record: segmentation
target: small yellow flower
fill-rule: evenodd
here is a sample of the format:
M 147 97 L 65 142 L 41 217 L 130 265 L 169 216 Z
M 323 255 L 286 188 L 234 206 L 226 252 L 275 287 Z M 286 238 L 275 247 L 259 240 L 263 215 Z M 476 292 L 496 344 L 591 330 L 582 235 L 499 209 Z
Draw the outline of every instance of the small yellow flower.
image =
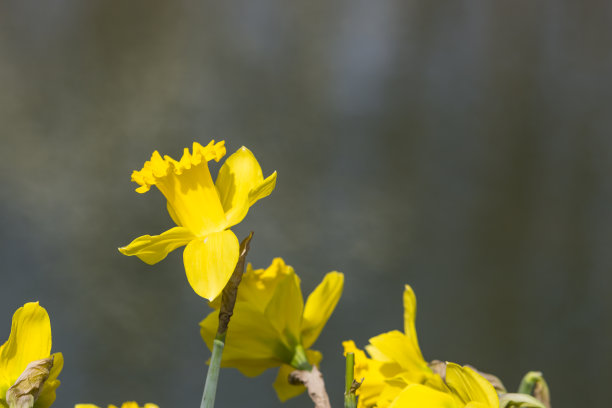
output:
M 306 388 L 289 384 L 288 375 L 295 369 L 309 369 L 311 365 L 318 365 L 322 357 L 319 352 L 309 349 L 316 340 L 334 309 L 342 293 L 344 276 L 340 272 L 330 272 L 309 296 L 305 304 L 300 287 L 300 280 L 291 266 L 286 265 L 282 258 L 276 258 L 268 268 L 255 270 L 249 264 L 240 284 L 233 316 L 228 328 L 221 366 L 236 368 L 249 378 L 259 375 L 269 368 L 280 367 L 274 387 L 280 400 L 284 401 L 301 393 Z M 201 334 L 208 347 L 212 349 L 218 323 L 219 302 L 216 298 L 210 305 L 216 310 L 207 316 L 201 323 Z
M 372 338 L 366 348 L 370 358 L 361 350 L 356 347 L 353 341 L 343 342 L 345 352 L 355 352 L 355 378 L 364 378 L 363 384 L 357 391 L 359 408 L 377 407 L 382 408 L 390 407 L 395 408 L 411 407 L 434 408 L 454 408 L 467 407 L 471 408 L 498 407 L 499 403 L 497 395 L 492 385 L 477 373 L 468 367 L 462 367 L 452 363 L 446 364 L 446 375 L 444 379 L 430 369 L 419 348 L 415 325 L 416 311 L 416 297 L 411 287 L 406 284 L 404 294 L 404 333 L 397 331 L 388 332 Z
M 148 264 L 154 264 L 165 258 L 168 253 L 179 247 L 186 245 L 183 255 L 185 269 L 189 283 L 198 295 L 212 300 L 221 292 L 232 274 L 238 259 L 239 244 L 236 236 L 229 228 L 239 223 L 246 215 L 250 206 L 273 191 L 276 183 L 276 171 L 264 180 L 261 168 L 252 153 L 245 147 L 240 148 L 225 161 L 214 184 L 208 166 L 208 160 L 219 161 L 226 153 L 224 142 L 211 141 L 206 147 L 194 142 L 191 154 L 186 147 L 181 159 L 177 161 L 168 156 L 163 158 L 156 150 L 140 171 L 133 171 L 132 180 L 140 185 L 136 192 L 145 193 L 154 185 L 160 190 L 167 200 L 167 210 L 177 226 L 155 236 L 143 235 L 118 251 L 129 256 L 135 255 Z
M 122 404 L 121 408 L 140 408 L 140 406 L 135 402 L 126 402 Z M 77 404 L 76 403 L 75 408 L 99 408 L 98 406 L 91 404 Z M 156 405 L 151 403 L 147 403 L 142 407 L 145 408 L 160 408 Z M 108 408 L 118 408 L 114 405 L 108 405 Z
M 52 342 L 50 319 L 45 309 L 36 302 L 30 302 L 19 308 L 13 315 L 11 331 L 8 339 L 0 348 L 0 406 L 8 408 L 8 404 L 5 398 L 8 389 L 13 386 L 29 364 L 35 361 L 45 359 L 50 357 Z M 53 364 L 49 373 L 49 377 L 45 380 L 33 408 L 47 408 L 52 405 L 56 397 L 55 390 L 61 384 L 57 378 L 63 366 L 63 357 L 61 353 L 53 353 Z

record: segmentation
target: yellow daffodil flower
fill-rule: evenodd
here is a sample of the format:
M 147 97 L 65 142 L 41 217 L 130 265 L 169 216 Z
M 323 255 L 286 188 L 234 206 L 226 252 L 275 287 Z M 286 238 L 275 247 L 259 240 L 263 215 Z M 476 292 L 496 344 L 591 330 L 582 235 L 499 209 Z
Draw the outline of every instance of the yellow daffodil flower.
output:
M 260 165 L 250 151 L 243 146 L 225 161 L 214 184 L 208 166 L 208 160 L 218 161 L 227 153 L 223 142 L 211 141 L 206 147 L 194 142 L 191 154 L 186 147 L 179 162 L 168 156 L 162 157 L 156 150 L 140 171 L 133 171 L 132 180 L 140 185 L 136 192 L 145 193 L 154 185 L 160 190 L 167 200 L 167 210 L 177 226 L 155 236 L 143 235 L 118 251 L 129 256 L 135 255 L 148 264 L 154 264 L 165 258 L 168 253 L 179 247 L 186 245 L 183 255 L 184 265 L 189 283 L 198 295 L 211 300 L 219 295 L 232 274 L 238 259 L 239 244 L 236 236 L 229 228 L 239 223 L 246 215 L 250 206 L 273 191 L 276 183 L 276 171 L 264 180 Z
M 306 388 L 289 384 L 288 375 L 295 370 L 308 370 L 313 365 L 318 365 L 322 357 L 319 352 L 309 349 L 316 340 L 334 309 L 342 293 L 344 277 L 342 273 L 331 271 L 308 297 L 305 305 L 300 287 L 300 280 L 291 266 L 286 265 L 282 258 L 276 258 L 268 268 L 255 270 L 249 264 L 239 287 L 233 316 L 228 328 L 221 366 L 236 368 L 245 375 L 251 377 L 259 375 L 269 368 L 280 367 L 274 386 L 280 400 L 284 401 L 301 393 Z M 201 334 L 208 347 L 212 348 L 217 328 L 220 303 L 217 299 L 210 304 L 216 310 L 205 318 L 201 323 Z
M 140 406 L 135 402 L 126 402 L 121 405 L 121 408 L 140 408 Z M 76 407 L 74 408 L 101 408 L 97 406 L 92 404 L 78 404 L 74 406 Z M 141 408 L 160 408 L 156 405 L 151 403 L 147 403 Z M 118 408 L 114 405 L 108 405 L 108 408 Z
M 345 352 L 355 352 L 355 378 L 364 378 L 363 384 L 357 391 L 359 408 L 377 407 L 382 408 L 390 407 L 397 408 L 417 406 L 421 408 L 453 408 L 466 407 L 470 408 L 499 407 L 498 396 L 492 385 L 472 369 L 451 363 L 446 363 L 446 374 L 444 379 L 430 368 L 422 355 L 418 342 L 415 325 L 416 311 L 416 297 L 411 287 L 406 284 L 404 294 L 404 333 L 397 331 L 388 332 L 372 338 L 366 348 L 370 358 L 361 350 L 356 347 L 353 341 L 343 342 Z
M 19 378 L 23 383 L 31 388 L 33 379 L 27 377 L 26 369 L 30 364 L 36 361 L 53 357 L 52 365 L 47 377 L 37 395 L 33 395 L 35 401 L 34 408 L 47 408 L 51 406 L 56 397 L 55 391 L 61 383 L 57 378 L 63 366 L 63 357 L 61 353 L 50 354 L 52 342 L 50 319 L 45 309 L 36 302 L 31 302 L 18 309 L 13 315 L 11 331 L 8 339 L 0 348 L 0 406 L 6 408 L 10 407 L 5 397 L 8 390 L 13 386 L 20 386 L 16 383 Z M 22 377 L 25 373 L 26 377 Z

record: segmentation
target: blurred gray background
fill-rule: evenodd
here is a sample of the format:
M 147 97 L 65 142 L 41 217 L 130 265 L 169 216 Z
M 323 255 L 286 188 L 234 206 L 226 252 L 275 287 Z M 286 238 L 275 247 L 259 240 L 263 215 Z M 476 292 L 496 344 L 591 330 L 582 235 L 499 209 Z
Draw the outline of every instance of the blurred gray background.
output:
M 115 403 L 130 400 L 157 402 L 162 408 L 199 406 L 209 353 L 199 336 L 198 323 L 209 309 L 186 283 L 180 249 L 152 268 L 115 250 L 142 234 L 158 234 L 172 225 L 159 191 L 138 195 L 129 177 L 156 149 L 176 157 L 194 141 L 226 140 L 229 154 L 244 144 L 254 152 L 267 175 L 278 170 L 278 185 L 272 196 L 258 203 L 235 230 L 240 238 L 255 230 L 250 261 L 260 268 L 279 255 L 298 270 L 307 294 L 330 269 L 346 273 L 345 294 L 315 347 L 325 353 L 322 365 L 334 407 L 341 407 L 343 375 L 342 340 L 353 339 L 362 347 L 375 334 L 402 327 L 402 292 L 405 282 L 414 286 L 419 304 L 417 328 L 425 357 L 471 364 L 499 375 L 513 390 L 526 370 L 542 370 L 551 385 L 554 407 L 606 406 L 612 377 L 612 213 L 612 117 L 612 3 L 605 1 L 542 0 L 482 1 L 369 0 L 292 2 L 276 0 L 223 2 L 203 1 L 19 1 L 0 3 L 0 221 L 2 272 L 0 291 L 0 337 L 8 337 L 12 312 L 26 301 L 40 300 L 52 317 L 54 350 L 64 352 L 66 361 L 55 407 L 72 407 L 76 402 Z M 271 386 L 275 371 L 250 380 L 233 370 L 223 370 L 217 406 L 280 406 Z M 310 407 L 309 397 L 302 395 L 285 406 Z

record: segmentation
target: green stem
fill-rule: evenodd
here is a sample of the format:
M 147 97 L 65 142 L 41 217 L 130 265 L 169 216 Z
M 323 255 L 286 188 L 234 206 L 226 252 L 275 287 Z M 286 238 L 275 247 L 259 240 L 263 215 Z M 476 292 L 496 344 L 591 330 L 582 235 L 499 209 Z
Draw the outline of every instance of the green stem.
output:
M 222 357 L 228 326 L 236 303 L 238 287 L 241 281 L 244 272 L 246 256 L 250 248 L 250 242 L 253 236 L 253 231 L 240 243 L 239 258 L 235 268 L 228 282 L 222 291 L 221 300 L 221 304 L 219 312 L 219 323 L 213 345 L 212 354 L 206 380 L 201 404 L 200 408 L 213 408 L 215 400 L 216 392 Z
M 217 334 L 213 343 L 213 347 L 212 354 L 208 371 L 201 404 L 201 408 L 213 408 L 214 404 L 220 368 L 221 361 L 225 340 L 225 333 L 221 334 Z
M 354 353 L 350 352 L 346 354 L 346 366 L 345 383 L 344 404 L 345 408 L 356 408 L 356 398 L 355 394 L 352 389 L 353 384 L 354 380 Z

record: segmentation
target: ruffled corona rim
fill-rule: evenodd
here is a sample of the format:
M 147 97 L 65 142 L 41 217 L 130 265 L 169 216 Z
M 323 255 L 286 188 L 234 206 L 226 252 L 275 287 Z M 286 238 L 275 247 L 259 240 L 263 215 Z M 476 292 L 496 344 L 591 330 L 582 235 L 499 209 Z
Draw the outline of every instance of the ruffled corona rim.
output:
M 139 193 L 144 193 L 150 190 L 151 186 L 155 185 L 159 180 L 164 178 L 172 172 L 177 175 L 182 174 L 184 170 L 187 170 L 202 163 L 204 161 L 208 162 L 214 159 L 217 163 L 226 154 L 225 141 L 221 141 L 216 143 L 213 139 L 208 145 L 204 146 L 196 142 L 193 142 L 192 153 L 185 147 L 183 155 L 178 162 L 166 154 L 163 158 L 157 150 L 153 152 L 150 160 L 145 162 L 141 170 L 136 170 L 132 173 L 131 180 L 141 186 L 135 190 Z

